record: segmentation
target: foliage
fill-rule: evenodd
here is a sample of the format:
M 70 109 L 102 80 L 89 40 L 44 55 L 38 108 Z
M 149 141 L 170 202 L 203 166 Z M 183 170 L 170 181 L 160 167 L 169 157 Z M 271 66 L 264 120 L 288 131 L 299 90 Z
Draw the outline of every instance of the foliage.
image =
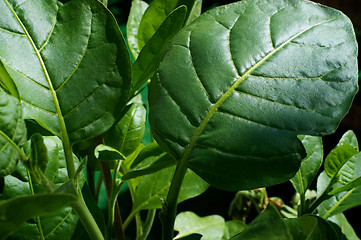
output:
M 30 1 L 0 0 L 0 239 L 125 239 L 129 224 L 135 220 L 137 240 L 146 239 L 152 227 L 158 208 L 163 240 L 180 239 L 359 239 L 342 212 L 360 204 L 361 174 L 361 157 L 356 136 L 351 130 L 345 134 L 337 145 L 323 161 L 322 135 L 333 133 L 349 109 L 357 90 L 357 45 L 353 28 L 348 18 L 339 11 L 304 0 L 282 1 L 246 0 L 218 7 L 201 14 L 202 0 L 154 0 L 149 4 L 141 0 L 133 0 L 127 24 L 127 42 L 123 37 L 114 17 L 107 7 L 107 1 L 89 0 L 38 0 Z M 231 204 L 229 221 L 218 215 L 201 217 L 190 211 L 177 213 L 177 204 L 204 193 L 210 185 L 224 190 L 239 191 Z M 299 199 L 294 206 L 288 206 L 278 197 L 268 198 L 266 187 L 288 181 L 292 183 Z M 126 219 L 120 211 L 117 196 L 126 185 L 131 195 L 133 207 Z M 106 222 L 97 204 L 101 183 L 105 186 L 108 201 Z M 143 142 L 148 115 L 152 134 L 151 144 Z M 149 107 L 139 96 L 149 89 Z M 317 177 L 317 193 L 309 188 Z M 252 221 L 251 210 L 259 215 Z M 323 163 L 324 171 L 317 175 Z

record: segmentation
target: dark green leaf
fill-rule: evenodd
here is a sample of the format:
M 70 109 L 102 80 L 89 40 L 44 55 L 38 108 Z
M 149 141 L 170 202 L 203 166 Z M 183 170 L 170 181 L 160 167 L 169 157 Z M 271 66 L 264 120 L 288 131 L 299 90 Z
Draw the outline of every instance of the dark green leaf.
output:
M 152 174 L 142 177 L 137 187 L 135 192 L 135 196 L 133 204 L 133 211 L 139 211 L 143 209 L 154 209 L 162 207 L 160 198 L 166 199 L 167 194 L 172 180 L 175 169 L 175 165 L 174 167 L 167 168 Z M 187 199 L 192 198 L 201 194 L 210 186 L 194 173 L 190 170 L 188 170 L 185 176 L 179 195 L 178 202 L 181 202 Z
M 247 0 L 212 9 L 181 30 L 173 39 L 160 64 L 157 76 L 157 81 L 153 81 L 150 93 L 150 122 L 154 137 L 162 148 L 172 155 L 175 159 L 188 159 L 190 168 L 208 182 L 217 187 L 230 190 L 249 189 L 277 184 L 293 177 L 299 168 L 301 161 L 305 156 L 305 150 L 296 135 L 322 135 L 334 132 L 340 121 L 347 112 L 357 90 L 357 46 L 352 25 L 348 18 L 338 11 L 308 1 L 298 0 L 285 1 Z
M 291 240 L 293 239 L 284 221 L 280 215 L 276 208 L 271 205 L 269 205 L 266 210 L 262 213 L 245 228 L 241 233 L 236 235 L 236 236 L 230 239 L 235 240 L 257 240 L 262 239 L 273 240 Z
M 142 140 L 145 132 L 146 111 L 143 105 L 138 103 L 133 103 L 128 109 L 119 122 L 114 126 L 110 130 L 104 134 L 105 143 L 110 146 L 116 149 L 126 156 L 130 155 L 138 147 Z
M 187 13 L 185 25 L 187 25 L 194 21 L 196 18 L 200 16 L 202 8 L 202 0 L 179 0 L 178 5 L 179 6 L 183 5 L 187 7 Z
M 24 111 L 24 118 L 35 119 L 58 136 L 67 138 L 67 133 L 72 143 L 96 136 L 103 133 L 111 127 L 117 118 L 128 97 L 130 82 L 130 66 L 129 53 L 114 17 L 104 6 L 101 2 L 92 0 L 72 0 L 64 4 L 55 0 L 44 1 L 36 0 L 29 2 L 19 3 L 13 0 L 0 2 L 0 10 L 3 16 L 0 20 L 0 59 L 16 84 Z
M 122 154 L 117 150 L 111 147 L 101 144 L 95 148 L 94 154 L 97 159 L 104 161 L 110 161 L 121 160 L 125 159 L 124 155 Z
M 231 221 L 229 221 L 225 222 L 225 230 L 224 234 L 222 238 L 222 240 L 228 240 L 238 234 L 242 231 L 247 227 L 247 224 L 241 221 L 235 220 Z
M 58 209 L 68 205 L 73 202 L 77 200 L 76 196 L 70 194 L 58 193 L 51 194 L 26 195 L 13 198 L 9 199 L 10 200 L 0 202 L 0 233 L 1 239 L 6 238 L 5 237 L 19 226 L 19 225 L 27 220 L 37 216 L 42 216 L 51 214 Z
M 203 217 L 198 217 L 195 213 L 191 212 L 183 212 L 178 214 L 176 218 L 174 227 L 178 232 L 177 236 L 173 239 L 182 239 L 187 236 L 194 234 L 200 234 L 203 236 L 202 239 L 213 240 L 220 240 L 224 233 L 225 225 L 225 221 L 221 216 L 215 215 Z
M 135 59 L 138 57 L 140 50 L 138 46 L 138 35 L 139 25 L 146 9 L 148 8 L 149 4 L 141 0 L 133 0 L 132 3 L 127 23 L 127 37 L 129 48 Z
M 182 28 L 186 15 L 187 11 L 186 7 L 182 6 L 173 11 L 164 21 L 159 28 L 152 37 L 143 48 L 133 66 L 132 92 L 134 92 L 139 88 L 149 79 L 153 76 L 158 66 L 163 53 L 172 37 Z
M 19 101 L 15 97 L 11 96 L 0 90 L 0 160 L 0 177 L 5 176 L 11 173 L 16 167 L 20 158 L 21 158 L 23 154 L 21 148 L 25 144 L 26 140 L 26 129 L 25 124 L 22 117 L 22 110 Z
M 333 240 L 337 240 L 339 239 L 336 232 L 327 221 L 317 216 L 310 215 L 308 216 L 303 216 L 297 219 L 299 225 L 304 233 L 307 237 L 306 239 L 309 240 L 318 240 L 322 239 Z
M 153 173 L 176 164 L 176 160 L 162 150 L 157 143 L 151 143 L 144 148 L 139 154 L 134 161 L 131 166 L 131 171 L 124 175 L 122 179 L 125 180 Z
M 318 137 L 306 136 L 299 136 L 302 143 L 306 150 L 307 155 L 305 159 L 302 160 L 301 166 L 296 175 L 291 180 L 294 187 L 299 194 L 304 195 L 306 191 L 310 186 L 313 180 L 317 174 L 320 167 L 321 167 L 323 160 L 323 149 L 322 138 Z

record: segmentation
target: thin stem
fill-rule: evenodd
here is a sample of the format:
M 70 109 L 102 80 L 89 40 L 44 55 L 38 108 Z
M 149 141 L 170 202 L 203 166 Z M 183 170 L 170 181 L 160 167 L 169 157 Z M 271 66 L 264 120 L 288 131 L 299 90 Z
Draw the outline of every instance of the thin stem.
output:
M 152 210 L 148 210 L 147 218 L 146 219 L 143 228 L 143 232 L 139 240 L 146 240 L 149 233 L 153 224 L 156 213 L 156 209 L 150 209 Z
M 79 197 L 79 200 L 75 202 L 71 205 L 74 210 L 79 217 L 81 221 L 89 235 L 89 237 L 93 240 L 104 240 L 104 238 L 98 226 L 90 212 L 85 203 L 83 199 Z
M 188 154 L 185 154 L 183 158 L 178 162 L 169 191 L 167 197 L 166 202 L 166 206 L 162 210 L 161 214 L 162 228 L 162 240 L 172 240 L 174 233 L 174 226 L 177 210 L 177 206 L 178 198 L 181 186 L 185 175 L 187 170 L 188 158 Z

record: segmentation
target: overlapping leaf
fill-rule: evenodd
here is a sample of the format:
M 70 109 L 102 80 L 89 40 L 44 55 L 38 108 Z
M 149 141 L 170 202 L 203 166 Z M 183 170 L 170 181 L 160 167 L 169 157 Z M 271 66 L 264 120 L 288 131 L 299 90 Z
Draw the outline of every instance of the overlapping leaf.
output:
M 11 96 L 0 90 L 0 176 L 5 176 L 11 173 L 16 167 L 18 162 L 21 157 L 21 147 L 26 141 L 26 129 L 25 124 L 22 117 L 22 110 L 19 102 L 16 98 Z
M 150 122 L 154 136 L 161 147 L 178 159 L 189 160 L 189 167 L 207 181 L 220 188 L 235 190 L 248 189 L 280 183 L 294 176 L 298 169 L 305 152 L 297 136 L 301 134 L 318 135 L 332 133 L 348 110 L 357 89 L 357 47 L 352 26 L 348 18 L 338 11 L 307 1 L 292 0 L 288 1 L 277 0 L 273 1 L 258 0 L 238 2 L 211 10 L 180 31 L 174 38 L 160 64 L 157 76 L 158 80 L 153 83 L 150 98 Z
M 38 0 L 21 2 L 12 0 L 1 0 L 0 5 L 1 16 L 0 21 L 0 59 L 16 84 L 24 111 L 24 118 L 34 119 L 57 135 L 62 136 L 67 132 L 72 143 L 98 135 L 109 129 L 119 115 L 121 109 L 128 97 L 130 82 L 130 67 L 129 54 L 114 17 L 99 1 L 87 0 L 72 0 L 64 4 L 55 0 L 46 1 Z

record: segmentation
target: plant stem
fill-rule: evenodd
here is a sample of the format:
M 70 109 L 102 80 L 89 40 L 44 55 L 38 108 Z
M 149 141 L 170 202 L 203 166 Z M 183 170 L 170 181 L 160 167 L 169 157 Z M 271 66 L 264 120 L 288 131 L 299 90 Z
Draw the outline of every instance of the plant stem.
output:
M 146 240 L 149 233 L 153 224 L 154 219 L 156 214 L 156 209 L 150 209 L 152 210 L 148 210 L 147 218 L 146 219 L 143 228 L 143 232 L 139 239 L 140 240 Z
M 98 226 L 90 212 L 85 203 L 83 199 L 84 198 L 79 197 L 79 200 L 74 203 L 71 205 L 74 210 L 79 217 L 86 230 L 88 233 L 89 237 L 93 240 L 104 240 L 104 238 Z
M 185 154 L 183 158 L 178 162 L 166 200 L 166 206 L 162 210 L 161 214 L 162 228 L 162 240 L 172 240 L 174 233 L 174 226 L 177 210 L 177 206 L 178 198 L 181 186 L 185 175 L 187 170 L 188 158 L 188 154 Z

